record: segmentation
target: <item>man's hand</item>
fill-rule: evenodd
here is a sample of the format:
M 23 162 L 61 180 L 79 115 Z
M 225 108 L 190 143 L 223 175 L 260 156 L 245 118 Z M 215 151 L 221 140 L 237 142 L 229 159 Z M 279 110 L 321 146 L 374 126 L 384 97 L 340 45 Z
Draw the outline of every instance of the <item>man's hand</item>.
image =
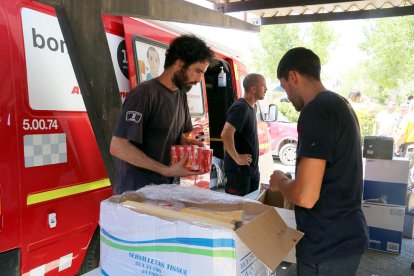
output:
M 283 172 L 279 170 L 275 170 L 271 176 L 270 179 L 269 184 L 269 189 L 274 191 L 276 190 L 280 190 L 283 185 L 290 182 L 290 180 L 288 176 Z
M 250 154 L 238 154 L 238 157 L 236 161 L 237 164 L 242 166 L 245 165 L 249 166 L 252 161 L 252 155 Z
M 185 164 L 188 158 L 188 154 L 186 154 L 180 161 L 175 164 L 168 166 L 165 167 L 160 173 L 165 176 L 172 177 L 184 177 L 188 176 L 204 174 L 206 172 L 200 171 L 194 171 L 188 170 L 185 166 Z

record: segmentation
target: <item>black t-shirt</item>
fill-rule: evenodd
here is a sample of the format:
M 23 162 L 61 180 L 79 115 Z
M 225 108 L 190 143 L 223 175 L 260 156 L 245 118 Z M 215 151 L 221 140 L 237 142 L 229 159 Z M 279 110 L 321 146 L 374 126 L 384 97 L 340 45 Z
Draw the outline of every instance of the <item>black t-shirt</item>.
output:
M 252 154 L 252 161 L 250 166 L 240 166 L 240 169 L 246 169 L 254 176 L 258 170 L 258 163 L 259 147 L 257 130 L 256 111 L 243 97 L 234 102 L 227 112 L 227 117 L 226 121 L 232 125 L 236 130 L 234 135 L 235 149 L 240 154 Z M 224 166 L 225 170 L 234 170 L 239 167 L 229 154 L 226 154 L 224 160 Z
M 368 245 L 367 228 L 361 205 L 363 184 L 362 175 L 362 163 L 360 130 L 357 118 L 349 103 L 342 97 L 332 92 L 322 92 L 302 110 L 298 123 L 298 133 L 297 162 L 300 162 L 300 157 L 316 158 L 326 160 L 326 166 L 319 198 L 314 207 L 310 209 L 295 206 L 297 228 L 305 234 L 297 246 L 297 258 L 308 263 L 319 263 L 335 258 L 361 254 L 366 251 Z
M 151 158 L 166 165 L 170 165 L 170 151 L 171 145 L 180 143 L 181 135 L 192 130 L 192 125 L 188 107 L 186 93 L 178 90 L 172 91 L 162 85 L 157 79 L 153 79 L 143 83 L 131 90 L 123 105 L 122 111 L 114 132 L 114 136 L 125 138 Z M 116 183 L 114 189 L 115 193 L 121 193 L 128 190 L 135 190 L 151 183 L 158 184 L 171 183 L 171 179 L 160 175 L 154 172 L 139 168 L 121 160 L 118 165 L 116 175 Z

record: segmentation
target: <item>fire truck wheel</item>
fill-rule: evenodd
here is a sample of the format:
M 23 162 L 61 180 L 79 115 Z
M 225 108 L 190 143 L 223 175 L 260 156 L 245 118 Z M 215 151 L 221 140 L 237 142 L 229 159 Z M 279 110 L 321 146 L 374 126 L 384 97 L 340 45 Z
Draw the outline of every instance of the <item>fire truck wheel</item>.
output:
M 100 253 L 100 232 L 98 227 L 95 232 L 92 238 L 88 248 L 84 259 L 80 269 L 78 275 L 82 275 L 98 267 L 99 267 Z

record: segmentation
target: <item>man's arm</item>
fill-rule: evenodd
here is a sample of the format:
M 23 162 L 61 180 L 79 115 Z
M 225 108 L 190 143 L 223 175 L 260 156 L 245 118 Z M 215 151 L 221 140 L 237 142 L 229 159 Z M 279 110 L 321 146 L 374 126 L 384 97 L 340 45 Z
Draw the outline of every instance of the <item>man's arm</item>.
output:
M 116 157 L 135 166 L 153 171 L 165 176 L 170 177 L 175 177 L 195 175 L 200 174 L 200 172 L 196 172 L 185 169 L 185 162 L 188 158 L 184 158 L 176 164 L 169 166 L 167 166 L 149 157 L 139 149 L 130 143 L 130 141 L 121 137 L 113 136 L 111 141 L 110 150 L 111 155 Z
M 221 133 L 221 138 L 224 145 L 226 151 L 231 157 L 238 165 L 250 165 L 252 158 L 251 154 L 240 154 L 236 151 L 235 147 L 234 136 L 236 130 L 233 125 L 229 124 L 231 123 L 226 122 Z
M 313 207 L 319 199 L 323 176 L 325 171 L 326 160 L 302 157 L 300 157 L 295 180 L 290 180 L 282 171 L 275 171 L 272 175 L 270 181 L 270 190 L 280 190 L 286 199 L 290 200 L 293 204 L 309 209 Z

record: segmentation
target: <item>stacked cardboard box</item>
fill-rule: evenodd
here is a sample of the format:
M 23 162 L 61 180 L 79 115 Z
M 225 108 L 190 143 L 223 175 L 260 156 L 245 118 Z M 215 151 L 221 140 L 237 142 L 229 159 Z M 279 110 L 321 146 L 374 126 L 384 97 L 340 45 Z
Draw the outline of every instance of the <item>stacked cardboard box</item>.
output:
M 362 207 L 369 229 L 369 248 L 386 252 L 395 253 L 400 253 L 401 249 L 403 227 L 407 188 L 409 164 L 408 159 L 400 158 L 394 158 L 393 160 L 373 159 L 365 159 L 364 189 L 363 194 L 363 203 Z
M 113 197 L 101 203 L 100 225 L 101 229 L 101 270 L 104 275 L 161 275 L 266 275 L 268 269 L 273 272 L 304 234 L 287 226 L 283 221 L 274 208 L 251 200 L 203 189 L 181 187 L 174 185 L 154 185 L 145 187 L 135 192 Z M 235 224 L 225 216 L 219 219 L 217 213 L 235 214 L 244 213 L 244 216 L 237 216 L 241 221 Z M 190 213 L 181 211 L 191 209 Z M 204 216 L 206 212 L 212 214 Z

